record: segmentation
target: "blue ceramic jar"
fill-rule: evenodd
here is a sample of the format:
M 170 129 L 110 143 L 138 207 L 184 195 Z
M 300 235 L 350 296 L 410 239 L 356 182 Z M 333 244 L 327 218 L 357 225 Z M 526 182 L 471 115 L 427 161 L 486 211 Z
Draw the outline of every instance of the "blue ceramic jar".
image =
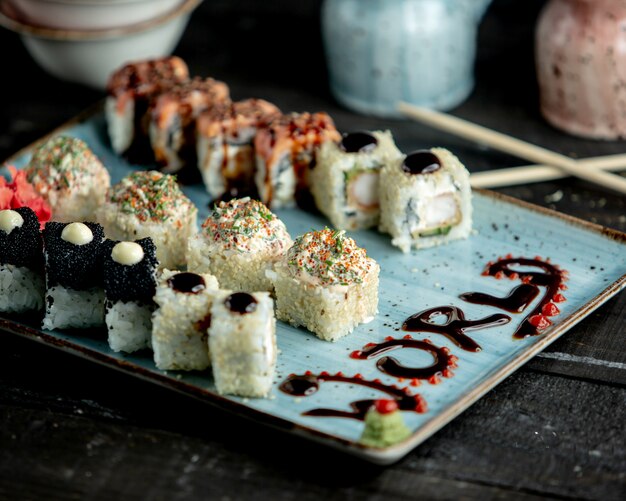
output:
M 400 116 L 396 109 L 396 103 L 401 100 L 418 105 L 438 109 L 450 109 L 465 100 L 474 87 L 473 75 L 478 24 L 491 0 L 325 0 L 322 11 L 322 30 L 329 73 L 331 91 L 339 102 L 358 112 L 386 117 Z

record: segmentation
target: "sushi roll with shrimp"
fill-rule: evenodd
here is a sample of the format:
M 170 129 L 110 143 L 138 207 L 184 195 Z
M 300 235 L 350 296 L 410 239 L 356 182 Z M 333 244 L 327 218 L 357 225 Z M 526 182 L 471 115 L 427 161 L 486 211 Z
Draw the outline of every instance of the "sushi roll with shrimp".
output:
M 103 225 L 105 233 L 111 240 L 130 241 L 150 236 L 156 245 L 156 254 L 161 267 L 173 269 L 184 267 L 186 263 L 185 254 L 188 238 L 196 233 L 197 208 L 182 192 L 174 177 L 157 171 L 135 171 L 110 188 L 106 200 L 97 213 L 98 221 Z
M 26 206 L 21 208 L 0 210 L 0 313 L 22 313 L 42 310 L 44 305 L 45 284 L 44 279 L 42 238 L 40 231 L 40 223 L 34 211 Z
M 78 138 L 65 136 L 58 136 L 48 140 L 36 149 L 29 163 L 25 168 L 26 178 L 51 207 L 53 220 L 60 222 L 86 221 L 95 219 L 95 211 L 103 203 L 110 184 L 110 177 L 108 171 L 84 141 Z
M 107 86 L 107 97 L 105 103 L 105 109 L 108 133 L 113 150 L 119 154 L 123 154 L 129 161 L 139 164 L 151 163 L 154 159 L 150 145 L 148 131 L 148 113 L 152 100 L 162 92 L 189 79 L 188 67 L 184 61 L 178 57 L 172 56 L 163 58 L 138 61 L 128 63 L 113 73 L 109 79 Z
M 184 168 L 189 175 L 197 175 L 196 130 L 196 120 L 201 112 L 230 103 L 229 90 L 226 84 L 210 78 L 195 78 L 186 82 L 174 86 L 155 97 L 151 106 L 150 115 L 149 134 L 151 146 L 157 163 L 163 172 L 175 173 Z
M 318 151 L 316 167 L 310 171 L 311 190 L 317 207 L 331 222 L 336 229 L 351 230 L 365 229 L 378 226 L 379 220 L 379 181 L 380 169 L 387 163 L 394 161 L 402 156 L 395 144 L 390 132 L 376 131 L 372 132 L 356 132 L 344 135 L 339 143 L 327 142 Z
M 254 183 L 255 159 L 253 142 L 257 131 L 274 118 L 280 115 L 280 110 L 274 105 L 259 98 L 235 102 L 228 106 L 217 107 L 200 115 L 197 122 L 197 146 L 198 166 L 208 193 L 212 200 L 255 193 Z
M 100 250 L 104 237 L 103 229 L 99 224 L 88 222 L 84 223 L 78 222 L 69 223 L 47 222 L 43 231 L 46 280 L 46 310 L 42 325 L 44 329 L 88 328 L 104 326 L 104 296 Z
M 244 292 L 221 291 L 214 299 L 211 309 L 211 322 L 208 340 L 213 375 L 217 390 L 221 394 L 230 394 L 245 397 L 265 397 L 269 394 L 272 384 L 275 370 L 277 354 L 276 337 L 276 321 L 274 316 L 273 301 L 267 292 L 248 293 Z
M 272 284 L 266 274 L 283 255 L 291 245 L 292 241 L 284 223 L 280 220 L 260 202 L 247 197 L 217 204 L 202 226 L 200 232 L 188 240 L 187 259 L 188 270 L 198 273 L 210 273 L 216 276 L 221 286 L 228 289 L 247 291 L 272 291 Z
M 296 326 L 303 326 L 325 341 L 334 341 L 350 333 L 357 325 L 371 321 L 378 312 L 378 300 L 379 266 L 376 261 L 367 256 L 365 249 L 358 247 L 353 239 L 346 236 L 344 231 L 325 229 L 320 231 L 313 231 L 298 237 L 283 259 L 276 265 L 274 271 L 269 273 L 274 285 L 277 305 L 277 318 Z
M 134 241 L 121 241 L 105 240 L 101 247 L 105 298 L 105 322 L 107 327 L 109 347 L 114 351 L 132 352 L 151 347 L 152 322 L 151 317 L 155 307 L 153 300 L 156 289 L 156 275 L 158 264 L 156 256 L 156 247 L 150 237 Z
M 154 298 L 157 308 L 153 314 L 152 343 L 155 365 L 162 370 L 204 370 L 210 366 L 210 362 L 207 338 L 207 331 L 211 322 L 211 307 L 218 290 L 218 282 L 212 275 L 164 270 L 159 278 Z
M 393 245 L 399 247 L 405 254 L 413 248 L 420 249 L 447 243 L 453 240 L 467 238 L 472 230 L 472 209 L 469 173 L 456 156 L 444 148 L 434 148 L 429 150 L 418 150 L 384 167 L 381 172 L 380 187 L 380 198 L 381 220 L 379 229 L 391 235 Z
M 271 208 L 292 207 L 297 203 L 303 208 L 309 208 L 313 203 L 309 188 L 309 170 L 315 166 L 317 149 L 327 142 L 335 142 L 340 140 L 340 135 L 329 115 L 322 112 L 313 114 L 307 113 L 293 113 L 281 116 L 271 121 L 268 126 L 260 129 L 257 133 L 254 141 L 256 160 L 255 184 L 261 201 Z

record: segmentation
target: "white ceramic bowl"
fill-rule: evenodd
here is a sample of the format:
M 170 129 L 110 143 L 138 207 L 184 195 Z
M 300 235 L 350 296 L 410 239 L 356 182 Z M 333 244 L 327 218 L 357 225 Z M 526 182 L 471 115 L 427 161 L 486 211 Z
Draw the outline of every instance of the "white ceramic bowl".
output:
M 29 25 L 58 29 L 89 30 L 116 28 L 127 26 L 156 18 L 175 9 L 184 0 L 10 0 L 21 18 Z
M 19 33 L 27 49 L 38 64 L 51 74 L 61 79 L 87 85 L 103 91 L 111 73 L 130 61 L 167 56 L 172 53 L 183 33 L 194 9 L 200 4 L 203 0 L 184 0 L 180 7 L 152 20 L 125 27 L 106 30 L 62 30 L 34 27 L 16 19 L 13 13 L 3 9 L 0 13 L 0 25 Z

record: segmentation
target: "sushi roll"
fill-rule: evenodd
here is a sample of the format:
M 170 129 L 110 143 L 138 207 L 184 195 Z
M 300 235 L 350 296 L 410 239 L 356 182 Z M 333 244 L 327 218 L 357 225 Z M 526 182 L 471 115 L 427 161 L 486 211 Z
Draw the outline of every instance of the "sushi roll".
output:
M 173 176 L 154 171 L 138 171 L 130 174 L 110 188 L 106 200 L 97 213 L 98 220 L 109 238 L 122 241 L 133 240 L 150 236 L 156 245 L 157 258 L 161 267 L 173 269 L 184 267 L 186 246 L 188 238 L 197 232 L 197 207 L 184 195 Z
M 100 248 L 104 239 L 104 233 L 102 227 L 96 223 L 86 222 L 63 223 L 55 222 L 47 222 L 43 232 L 45 265 L 46 275 L 46 310 L 42 325 L 44 329 L 84 328 L 104 326 L 104 295 L 100 254 Z
M 144 164 L 154 161 L 148 134 L 148 111 L 153 98 L 173 86 L 189 79 L 189 73 L 186 63 L 178 57 L 172 56 L 163 58 L 138 61 L 127 64 L 112 74 L 107 85 L 107 97 L 105 103 L 105 109 L 108 133 L 113 150 L 118 154 L 122 154 L 133 163 Z
M 156 289 L 156 275 L 158 264 L 156 256 L 156 247 L 150 237 L 132 242 L 105 240 L 101 246 L 105 300 L 105 321 L 107 328 L 109 345 L 112 350 L 130 352 L 151 347 L 152 322 L 151 317 L 155 307 L 153 300 Z
M 200 232 L 189 239 L 187 253 L 188 270 L 198 273 L 210 273 L 216 276 L 220 284 L 224 288 L 246 291 L 272 291 L 272 284 L 265 274 L 284 254 L 293 242 L 283 222 L 279 219 L 260 202 L 247 197 L 217 204 L 203 225 Z
M 154 298 L 157 308 L 153 314 L 152 343 L 155 365 L 162 370 L 203 370 L 209 367 L 210 363 L 207 338 L 207 331 L 211 321 L 210 311 L 214 298 L 218 292 L 218 281 L 209 274 L 199 274 L 164 270 L 158 281 Z
M 366 255 L 365 249 L 359 248 L 353 239 L 345 236 L 344 231 L 326 229 L 307 233 L 297 238 L 285 256 L 275 267 L 275 271 L 269 273 L 274 284 L 277 304 L 277 318 L 297 326 L 304 326 L 323 340 L 334 341 L 348 334 L 359 324 L 371 321 L 377 313 L 378 305 L 378 287 L 379 265 Z
M 184 168 L 187 173 L 197 175 L 196 128 L 196 119 L 201 112 L 230 102 L 228 85 L 210 78 L 205 79 L 196 78 L 177 85 L 163 92 L 154 99 L 150 112 L 149 134 L 151 145 L 157 163 L 164 172 L 171 173 L 177 172 Z
M 303 208 L 309 208 L 313 204 L 309 189 L 309 169 L 314 167 L 316 150 L 327 141 L 335 142 L 341 139 L 330 116 L 325 113 L 291 113 L 272 120 L 268 126 L 259 130 L 254 139 L 256 162 L 255 184 L 261 201 L 271 208 L 292 207 L 297 203 Z
M 331 222 L 336 229 L 352 230 L 363 229 L 379 226 L 379 179 L 380 169 L 387 163 L 394 161 L 402 156 L 395 144 L 390 132 L 375 131 L 373 132 L 357 132 L 344 135 L 339 143 L 327 142 L 318 151 L 316 167 L 310 171 L 311 190 L 317 207 Z
M 236 102 L 229 106 L 219 107 L 201 114 L 197 122 L 198 141 L 197 145 L 198 167 L 202 176 L 206 189 L 212 200 L 240 197 L 255 193 L 254 182 L 255 160 L 253 141 L 257 131 L 280 114 L 280 110 L 269 102 L 259 99 L 250 99 Z
M 259 292 L 255 293 L 220 291 L 213 302 L 211 309 L 211 323 L 208 340 L 212 369 L 217 391 L 221 394 L 230 394 L 245 397 L 264 397 L 269 394 L 272 384 L 275 370 L 277 353 L 276 340 L 276 321 L 274 315 L 273 302 L 268 292 Z
M 468 237 L 472 228 L 472 209 L 469 173 L 456 156 L 444 148 L 434 148 L 430 150 L 419 150 L 384 167 L 381 172 L 380 187 L 380 198 L 381 220 L 379 229 L 392 235 L 392 244 L 398 247 L 404 252 L 409 252 L 413 248 L 426 248 Z
M 106 192 L 110 185 L 110 177 L 107 170 L 83 140 L 74 137 L 58 136 L 47 141 L 37 148 L 25 170 L 27 179 L 50 206 L 53 220 L 63 222 L 94 220 L 95 211 L 104 201 Z
M 45 289 L 43 262 L 43 251 L 39 220 L 33 210 L 27 207 L 23 208 L 0 210 L 0 313 L 21 313 L 43 309 Z

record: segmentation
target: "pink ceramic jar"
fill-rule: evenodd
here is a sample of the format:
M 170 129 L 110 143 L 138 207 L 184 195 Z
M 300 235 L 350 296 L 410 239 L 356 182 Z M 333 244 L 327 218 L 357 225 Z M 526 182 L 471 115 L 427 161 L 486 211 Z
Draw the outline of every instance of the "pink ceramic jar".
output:
M 599 139 L 613 139 L 626 138 L 626 0 L 550 0 L 540 14 L 536 34 L 536 59 L 542 114 L 553 125 L 575 135 Z

